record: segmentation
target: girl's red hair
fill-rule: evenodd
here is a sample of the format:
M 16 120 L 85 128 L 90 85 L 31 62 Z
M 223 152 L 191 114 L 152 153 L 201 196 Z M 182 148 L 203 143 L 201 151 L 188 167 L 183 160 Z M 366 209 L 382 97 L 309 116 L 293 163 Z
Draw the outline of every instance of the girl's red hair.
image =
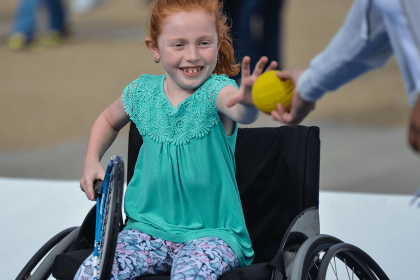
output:
M 149 13 L 149 19 L 146 25 L 146 31 L 148 35 L 154 43 L 154 47 L 158 48 L 157 40 L 162 28 L 163 23 L 173 12 L 184 11 L 191 11 L 196 9 L 200 9 L 210 14 L 214 15 L 216 29 L 218 36 L 218 42 L 221 42 L 219 50 L 219 58 L 213 73 L 219 74 L 225 74 L 229 76 L 235 75 L 239 73 L 239 64 L 235 62 L 234 55 L 234 51 L 232 45 L 232 38 L 229 33 L 231 27 L 227 23 L 227 18 L 223 12 L 223 2 L 218 0 L 153 0 Z

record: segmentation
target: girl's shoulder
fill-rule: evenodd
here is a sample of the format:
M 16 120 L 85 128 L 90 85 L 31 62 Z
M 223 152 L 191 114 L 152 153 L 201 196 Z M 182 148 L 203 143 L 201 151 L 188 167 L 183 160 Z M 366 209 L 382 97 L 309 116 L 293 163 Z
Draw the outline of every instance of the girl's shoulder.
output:
M 153 91 L 158 87 L 160 82 L 163 82 L 165 75 L 154 75 L 142 74 L 140 77 L 134 80 L 124 89 L 124 93 L 128 93 L 135 94 L 139 92 L 142 92 Z
M 232 84 L 236 85 L 236 84 L 235 80 L 232 79 L 227 76 L 228 75 L 222 74 L 212 74 L 206 81 L 205 83 L 209 84 L 209 85 L 220 82 L 223 83 Z
M 212 74 L 206 81 L 203 85 L 203 88 L 207 93 L 208 98 L 213 106 L 215 107 L 216 105 L 216 99 L 221 89 L 226 86 L 230 85 L 234 86 L 238 88 L 236 81 L 230 78 L 224 74 L 219 75 L 215 74 Z

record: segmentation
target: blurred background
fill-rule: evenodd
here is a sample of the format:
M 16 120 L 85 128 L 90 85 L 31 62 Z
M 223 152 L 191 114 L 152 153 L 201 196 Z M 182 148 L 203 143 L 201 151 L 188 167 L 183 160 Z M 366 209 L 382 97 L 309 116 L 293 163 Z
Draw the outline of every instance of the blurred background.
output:
M 152 56 L 144 43 L 144 25 L 150 0 L 110 0 L 86 14 L 77 15 L 71 11 L 71 2 L 65 2 L 69 9 L 68 18 L 71 36 L 69 40 L 54 47 L 42 47 L 35 51 L 28 48 L 16 51 L 10 50 L 7 45 L 17 1 L 0 0 L 0 148 L 0 177 L 9 177 L 78 180 L 81 175 L 81 166 L 90 129 L 97 116 L 110 104 L 117 99 L 126 85 L 144 73 L 153 74 L 163 74 L 162 64 L 155 64 Z M 420 182 L 417 167 L 420 162 L 420 157 L 410 150 L 407 140 L 407 128 L 410 109 L 396 62 L 393 58 L 385 67 L 367 74 L 334 92 L 330 93 L 317 103 L 317 109 L 305 120 L 304 125 L 315 125 L 321 128 L 322 151 L 321 158 L 321 189 L 328 190 L 402 194 L 412 194 Z M 323 50 L 342 24 L 351 5 L 351 0 L 295 0 L 284 2 L 281 20 L 281 64 L 286 68 L 306 68 L 313 57 Z M 127 155 L 127 130 L 123 129 L 114 146 L 103 160 L 105 166 L 111 154 Z M 48 14 L 40 8 L 36 34 L 43 37 Z M 269 116 L 263 115 L 253 126 L 280 126 Z M 255 25 L 258 30 L 258 20 Z
M 161 64 L 155 64 L 152 56 L 144 43 L 144 26 L 150 0 L 109 0 L 88 13 L 78 15 L 72 12 L 71 5 L 82 0 L 67 2 L 70 39 L 53 47 L 44 46 L 11 51 L 8 42 L 17 0 L 0 0 L 0 211 L 0 225 L 12 225 L 13 231 L 3 231 L 0 247 L 4 253 L 1 260 L 9 269 L 2 274 L 4 279 L 13 279 L 31 256 L 52 236 L 66 227 L 79 225 L 92 204 L 79 189 L 83 160 L 91 126 L 99 114 L 119 97 L 126 85 L 144 73 L 158 75 L 164 73 Z M 396 62 L 393 58 L 385 67 L 367 74 L 334 92 L 328 94 L 317 103 L 317 108 L 302 124 L 319 126 L 321 134 L 321 166 L 320 189 L 321 232 L 333 235 L 365 250 L 382 266 L 392 279 L 414 279 L 418 274 L 416 261 L 420 245 L 412 242 L 417 238 L 420 224 L 418 210 L 408 204 L 420 181 L 420 156 L 408 147 L 407 130 L 410 108 Z M 290 0 L 283 3 L 280 32 L 282 44 L 278 47 L 282 66 L 286 68 L 306 68 L 313 57 L 323 50 L 342 24 L 353 0 Z M 105 167 L 111 155 L 116 154 L 127 158 L 128 129 L 124 128 L 101 162 Z M 40 8 L 36 33 L 37 37 L 46 36 L 47 11 Z M 281 126 L 264 113 L 252 126 Z M 260 35 L 263 18 L 253 18 L 253 34 Z M 386 246 L 397 241 L 399 246 Z

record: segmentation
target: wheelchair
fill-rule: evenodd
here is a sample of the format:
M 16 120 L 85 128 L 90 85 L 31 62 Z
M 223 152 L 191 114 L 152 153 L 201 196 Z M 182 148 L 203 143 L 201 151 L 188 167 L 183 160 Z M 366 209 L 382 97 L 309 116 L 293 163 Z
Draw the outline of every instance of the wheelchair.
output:
M 253 265 L 241 267 L 223 274 L 219 279 L 224 280 L 269 279 L 273 280 L 358 279 L 389 279 L 377 263 L 364 251 L 335 237 L 320 233 L 320 228 L 318 206 L 319 200 L 320 148 L 319 127 L 298 126 L 294 127 L 284 126 L 275 128 L 239 128 L 235 153 L 236 167 L 236 177 L 246 223 L 255 254 Z M 16 279 L 46 280 L 51 276 L 60 280 L 72 280 L 79 267 L 93 250 L 96 206 L 94 206 L 87 215 L 80 227 L 66 229 L 52 238 L 37 252 L 23 269 Z M 139 151 L 143 141 L 135 125 L 130 124 L 127 170 L 127 182 L 131 180 Z M 136 278 L 147 280 L 170 280 L 170 275 L 147 275 Z M 121 219 L 120 231 L 124 227 Z

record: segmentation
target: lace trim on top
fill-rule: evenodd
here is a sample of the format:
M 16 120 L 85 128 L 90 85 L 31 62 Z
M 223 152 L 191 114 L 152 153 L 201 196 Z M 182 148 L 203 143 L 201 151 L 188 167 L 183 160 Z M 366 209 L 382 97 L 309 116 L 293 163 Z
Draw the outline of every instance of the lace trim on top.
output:
M 163 90 L 163 83 L 166 75 L 155 76 L 149 75 L 143 75 L 131 83 L 124 89 L 122 101 L 126 112 L 134 123 L 135 123 L 141 135 L 147 135 L 155 141 L 160 143 L 167 142 L 171 142 L 177 145 L 187 144 L 192 138 L 200 138 L 208 134 L 212 126 L 217 125 L 219 118 L 216 103 L 217 95 L 224 86 L 231 85 L 237 87 L 236 82 L 225 75 L 219 75 L 213 74 L 192 94 L 187 98 L 178 104 L 178 108 L 174 107 L 167 98 Z

